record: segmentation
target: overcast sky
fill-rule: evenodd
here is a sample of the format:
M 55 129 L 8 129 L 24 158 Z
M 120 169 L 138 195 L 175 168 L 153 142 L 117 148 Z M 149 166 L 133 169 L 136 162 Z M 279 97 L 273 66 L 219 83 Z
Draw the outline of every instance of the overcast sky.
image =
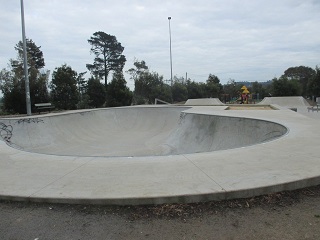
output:
M 173 75 L 184 77 L 188 72 L 188 78 L 199 82 L 207 79 L 210 73 L 218 76 L 224 85 L 230 79 L 237 81 L 265 81 L 276 77 L 280 77 L 287 68 L 302 65 L 314 68 L 320 64 L 320 0 L 192 0 L 171 1 L 161 0 L 142 0 L 138 1 L 118 0 L 24 0 L 25 21 L 27 38 L 32 39 L 43 51 L 46 68 L 51 71 L 65 63 L 69 65 L 78 73 L 86 71 L 86 64 L 93 62 L 94 55 L 90 55 L 90 46 L 87 41 L 96 31 L 102 31 L 115 36 L 125 49 L 123 53 L 127 59 L 125 70 L 133 67 L 134 59 L 144 60 L 152 71 L 157 72 L 166 79 L 170 79 L 169 25 L 168 16 L 172 17 L 171 22 L 173 69 Z M 10 58 L 16 58 L 17 54 L 13 47 L 21 40 L 21 29 L 20 0 L 0 0 L 0 68 L 6 68 Z M 133 82 L 127 77 L 129 87 L 133 89 Z

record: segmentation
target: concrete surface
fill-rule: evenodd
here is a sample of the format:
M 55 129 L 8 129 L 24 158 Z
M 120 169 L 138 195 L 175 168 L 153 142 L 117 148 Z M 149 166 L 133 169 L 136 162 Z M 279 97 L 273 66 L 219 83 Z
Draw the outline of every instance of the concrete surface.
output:
M 206 105 L 212 105 L 216 106 L 221 105 L 225 105 L 225 104 L 221 102 L 219 98 L 201 98 L 199 99 L 188 99 L 185 104 L 186 105 L 196 106 L 199 105 L 201 106 Z
M 305 99 L 301 96 L 290 96 L 286 97 L 266 97 L 259 103 L 258 104 L 262 105 L 266 105 L 275 104 L 284 107 L 289 108 L 306 107 L 310 106 L 306 99 Z
M 206 106 L 182 107 L 134 107 L 70 112 L 63 114 L 50 114 L 17 119 L 0 119 L 1 138 L 5 141 L 0 141 L 0 199 L 69 203 L 112 204 L 152 204 L 176 202 L 190 202 L 247 197 L 279 191 L 295 189 L 313 185 L 320 184 L 320 166 L 319 143 L 320 137 L 319 120 L 286 109 L 278 110 L 226 110 L 222 107 Z M 120 133 L 129 138 L 124 140 L 123 152 L 106 155 L 110 151 L 122 142 L 115 135 Z M 216 150 L 215 146 L 227 142 L 238 143 L 241 135 L 244 145 L 230 146 L 234 149 Z M 247 143 L 247 139 L 260 139 L 260 144 Z M 105 138 L 107 133 L 113 137 Z M 268 138 L 274 133 L 273 140 Z M 110 146 L 109 151 L 103 151 Z M 148 153 L 141 155 L 144 150 Z

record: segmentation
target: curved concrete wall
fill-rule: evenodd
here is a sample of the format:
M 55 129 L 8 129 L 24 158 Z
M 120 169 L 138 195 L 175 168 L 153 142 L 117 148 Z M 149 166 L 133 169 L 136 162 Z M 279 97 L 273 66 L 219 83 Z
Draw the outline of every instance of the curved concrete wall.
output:
M 188 107 L 131 107 L 127 108 L 118 108 L 102 109 L 91 111 L 83 111 L 70 114 L 63 114 L 44 117 L 36 117 L 21 119 L 2 119 L 0 122 L 10 129 L 12 134 L 7 141 L 11 146 L 25 151 L 56 155 L 85 156 L 148 156 L 182 154 L 213 151 L 246 146 L 264 142 L 281 136 L 286 133 L 287 129 L 281 125 L 276 123 L 260 120 L 244 118 L 194 114 L 182 112 Z
M 279 137 L 285 134 L 287 130 L 285 127 L 277 123 L 254 119 L 237 117 L 218 116 L 195 114 L 184 114 L 177 129 L 174 134 L 171 135 L 168 141 L 168 145 L 172 146 L 171 153 L 178 154 L 216 151 L 247 146 L 265 142 Z

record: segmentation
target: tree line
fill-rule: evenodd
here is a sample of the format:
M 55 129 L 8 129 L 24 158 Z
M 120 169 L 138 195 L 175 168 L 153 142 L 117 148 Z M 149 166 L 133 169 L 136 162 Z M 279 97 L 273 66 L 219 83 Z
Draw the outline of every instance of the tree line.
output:
M 41 47 L 36 45 L 30 38 L 26 41 L 28 61 L 28 70 L 30 86 L 30 94 L 32 106 L 36 103 L 52 102 L 57 109 L 74 109 L 108 107 L 125 106 L 135 104 L 152 104 L 156 98 L 169 102 L 177 103 L 196 98 L 218 98 L 222 101 L 229 102 L 235 101 L 239 96 L 242 85 L 231 78 L 225 85 L 220 84 L 220 80 L 215 74 L 209 74 L 206 82 L 198 82 L 182 77 L 175 76 L 172 82 L 166 80 L 158 73 L 150 70 L 145 61 L 134 60 L 133 67 L 127 71 L 134 83 L 134 91 L 129 90 L 123 71 L 126 59 L 123 54 L 124 48 L 115 36 L 100 31 L 95 33 L 88 39 L 94 58 L 93 63 L 85 65 L 92 75 L 85 80 L 85 72 L 78 73 L 67 64 L 55 68 L 49 82 L 49 71 L 44 70 L 45 63 Z M 254 82 L 247 86 L 254 99 L 263 98 L 267 96 L 320 96 L 320 67 L 313 68 L 300 66 L 288 68 L 281 77 L 273 79 L 265 84 Z M 21 41 L 15 47 L 17 58 L 9 60 L 8 68 L 2 69 L 0 73 L 0 88 L 3 94 L 3 111 L 10 113 L 26 113 L 24 70 L 23 65 L 23 45 Z M 111 75 L 111 82 L 107 81 Z

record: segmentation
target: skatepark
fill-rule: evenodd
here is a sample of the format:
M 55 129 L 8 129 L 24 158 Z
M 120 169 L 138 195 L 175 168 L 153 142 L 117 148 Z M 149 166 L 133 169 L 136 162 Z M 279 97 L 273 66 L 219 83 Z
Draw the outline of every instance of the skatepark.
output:
M 313 117 L 306 116 L 307 103 L 298 105 L 299 99 L 282 99 L 267 102 L 245 107 L 237 105 L 230 106 L 213 99 L 205 100 L 188 100 L 185 105 L 156 105 L 71 111 L 17 118 L 1 118 L 0 198 L 9 200 L 64 203 L 110 204 L 115 205 L 157 204 L 179 202 L 183 203 L 248 197 L 320 184 L 319 147 L 320 134 L 318 112 L 307 113 Z M 290 110 L 287 106 L 299 108 L 297 112 Z

